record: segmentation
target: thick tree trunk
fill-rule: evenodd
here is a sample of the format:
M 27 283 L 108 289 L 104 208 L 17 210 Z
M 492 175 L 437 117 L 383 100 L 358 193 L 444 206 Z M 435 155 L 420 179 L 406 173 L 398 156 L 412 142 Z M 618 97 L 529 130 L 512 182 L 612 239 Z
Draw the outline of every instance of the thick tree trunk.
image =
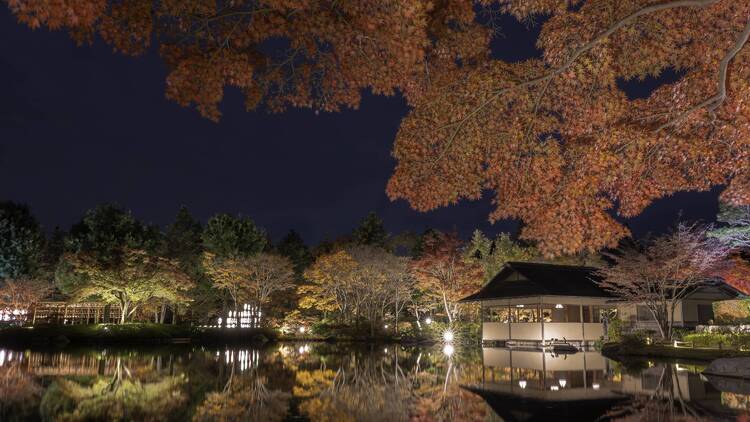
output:
M 126 321 L 129 305 L 128 301 L 124 300 L 121 300 L 121 311 L 120 324 L 124 324 Z
M 172 320 L 172 324 L 175 325 L 177 324 L 177 317 L 178 309 L 178 305 L 175 303 L 173 306 Z
M 167 309 L 166 304 L 162 304 L 161 306 L 159 320 L 158 322 L 162 324 L 163 324 L 165 320 L 166 314 Z

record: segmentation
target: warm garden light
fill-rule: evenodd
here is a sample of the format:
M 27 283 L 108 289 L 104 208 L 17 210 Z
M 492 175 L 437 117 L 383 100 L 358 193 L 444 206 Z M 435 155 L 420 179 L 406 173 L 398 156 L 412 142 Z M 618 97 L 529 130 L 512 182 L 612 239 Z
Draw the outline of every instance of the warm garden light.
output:
M 444 341 L 449 343 L 453 341 L 454 339 L 454 334 L 452 330 L 445 330 L 443 334 L 443 339 Z
M 446 356 L 451 357 L 454 353 L 455 350 L 453 345 L 451 344 L 446 344 L 443 348 L 443 352 Z
M 303 326 L 301 326 L 300 328 L 299 326 L 299 331 L 300 333 L 304 333 L 306 330 L 307 329 Z

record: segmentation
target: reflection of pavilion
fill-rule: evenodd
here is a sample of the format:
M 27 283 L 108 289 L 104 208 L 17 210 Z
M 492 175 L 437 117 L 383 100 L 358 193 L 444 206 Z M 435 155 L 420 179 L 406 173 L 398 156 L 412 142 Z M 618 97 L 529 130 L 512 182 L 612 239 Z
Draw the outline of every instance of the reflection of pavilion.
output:
M 609 361 L 597 352 L 582 352 L 570 355 L 557 355 L 536 350 L 517 350 L 501 348 L 483 348 L 483 362 L 482 381 L 480 385 L 465 387 L 483 397 L 499 416 L 508 421 L 551 420 L 584 420 L 595 419 L 623 397 L 619 392 L 621 380 L 619 374 L 615 374 L 610 368 Z
M 464 387 L 482 397 L 500 417 L 509 421 L 558 420 L 593 420 L 604 414 L 615 405 L 633 396 L 670 396 L 689 404 L 701 413 L 717 415 L 726 412 L 726 408 L 722 409 L 722 394 L 708 382 L 703 381 L 697 369 L 679 365 L 651 365 L 637 373 L 627 374 L 614 370 L 613 363 L 598 352 L 589 351 L 568 355 L 558 355 L 537 350 L 526 350 L 499 348 L 483 348 L 482 381 L 478 384 Z

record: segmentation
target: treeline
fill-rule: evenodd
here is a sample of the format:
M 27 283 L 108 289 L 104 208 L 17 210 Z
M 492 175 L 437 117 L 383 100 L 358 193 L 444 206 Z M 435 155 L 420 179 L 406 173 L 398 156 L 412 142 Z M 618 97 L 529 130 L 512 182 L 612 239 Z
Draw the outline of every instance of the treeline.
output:
M 164 229 L 138 221 L 127 210 L 108 204 L 91 209 L 67 231 L 56 229 L 48 238 L 28 207 L 10 202 L 0 203 L 0 302 L 7 308 L 24 308 L 42 300 L 99 301 L 121 307 L 121 321 L 185 322 L 214 325 L 230 311 L 239 312 L 248 303 L 262 315 L 262 324 L 289 330 L 302 330 L 318 325 L 336 325 L 366 329 L 371 333 L 420 328 L 427 319 L 449 323 L 465 317 L 456 302 L 480 287 L 508 261 L 546 261 L 532 245 L 522 244 L 504 232 L 492 239 L 477 230 L 467 243 L 453 233 L 428 230 L 421 234 L 405 233 L 390 236 L 377 214 L 368 214 L 352 232 L 310 248 L 293 229 L 276 243 L 248 217 L 216 214 L 203 225 L 182 207 L 171 224 Z M 558 258 L 555 262 L 577 264 L 597 264 L 595 255 Z

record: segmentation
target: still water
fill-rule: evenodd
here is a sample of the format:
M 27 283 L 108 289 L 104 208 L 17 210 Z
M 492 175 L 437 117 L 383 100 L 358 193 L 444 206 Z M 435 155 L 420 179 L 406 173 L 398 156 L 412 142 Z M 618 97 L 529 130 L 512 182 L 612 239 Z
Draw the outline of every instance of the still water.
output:
M 701 365 L 641 361 L 622 364 L 605 358 L 595 351 L 560 356 L 544 352 L 471 347 L 437 347 L 423 348 L 388 345 L 375 346 L 286 343 L 260 349 L 238 348 L 179 347 L 134 349 L 90 348 L 37 351 L 0 349 L 0 421 L 66 420 L 71 421 L 125 420 L 146 421 L 256 421 L 310 420 L 315 421 L 456 421 L 609 420 L 621 418 L 640 420 L 700 419 L 715 420 L 746 420 L 750 403 L 750 384 L 735 380 L 704 377 Z

